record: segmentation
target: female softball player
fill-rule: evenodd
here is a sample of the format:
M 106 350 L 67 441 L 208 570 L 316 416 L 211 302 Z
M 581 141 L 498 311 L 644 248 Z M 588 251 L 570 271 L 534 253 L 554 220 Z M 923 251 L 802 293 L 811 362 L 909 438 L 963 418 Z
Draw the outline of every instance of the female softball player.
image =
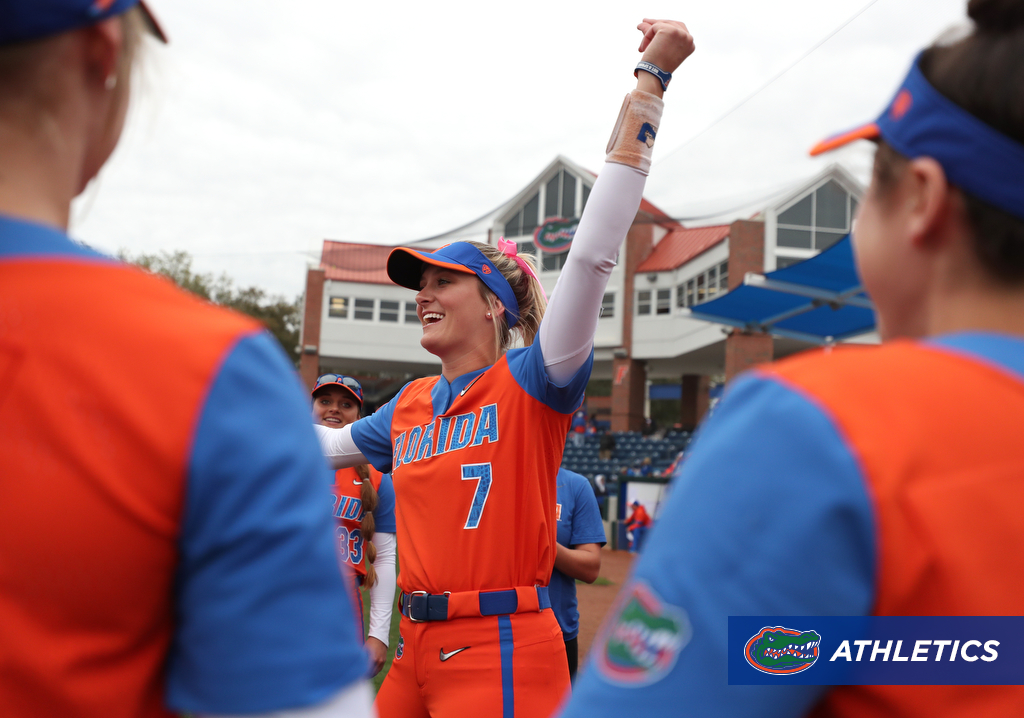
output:
M 730 616 L 1024 616 L 1018 577 L 1024 573 L 1024 527 L 1019 510 L 1024 494 L 1024 212 L 1024 1 L 973 0 L 968 4 L 973 30 L 922 51 L 887 109 L 875 122 L 821 143 L 814 151 L 822 152 L 862 137 L 878 142 L 872 180 L 859 211 L 853 241 L 863 283 L 875 303 L 883 345 L 808 353 L 737 379 L 709 420 L 674 483 L 675 488 L 595 648 L 565 716 L 595 718 L 632 713 L 648 715 L 924 717 L 1023 715 L 1024 686 L 1019 685 L 814 685 L 815 664 L 797 682 L 775 675 L 776 685 L 729 685 L 738 677 L 763 675 L 744 659 L 744 645 L 726 644 Z M 913 645 L 918 651 L 883 665 L 913 665 L 937 683 L 958 683 L 933 670 L 972 665 L 971 640 L 950 647 L 945 628 Z M 839 639 L 821 631 L 819 665 L 838 659 Z M 637 624 L 662 626 L 659 642 L 626 639 Z M 734 660 L 741 672 L 726 671 Z
M 549 716 L 570 686 L 561 631 L 549 607 L 547 585 L 556 556 L 555 479 L 572 413 L 580 404 L 591 369 L 593 341 L 603 293 L 617 253 L 639 207 L 662 106 L 661 96 L 672 72 L 693 50 L 692 38 L 681 22 L 644 20 L 638 88 L 627 97 L 609 145 L 608 161 L 594 185 L 571 251 L 545 316 L 545 296 L 529 260 L 516 255 L 514 243 L 501 241 L 498 247 L 458 242 L 429 253 L 398 249 L 388 259 L 388 274 L 397 284 L 414 289 L 423 331 L 421 345 L 441 359 L 442 375 L 412 382 L 377 413 L 337 432 L 318 427 L 324 453 L 339 467 L 369 462 L 393 475 L 397 506 L 402 621 L 401 638 L 391 670 L 377 697 L 380 716 Z
M 332 490 L 334 515 L 338 523 L 336 531 L 340 561 L 352 571 L 356 586 L 368 586 L 370 595 L 369 625 L 365 645 L 371 661 L 371 674 L 375 675 L 382 669 L 386 659 L 396 583 L 394 491 L 390 475 L 378 472 L 367 464 L 337 470 Z M 351 377 L 334 374 L 325 374 L 317 378 L 312 393 L 314 423 L 329 428 L 340 429 L 359 419 L 363 401 L 363 391 L 360 383 Z M 360 623 L 362 619 L 362 597 L 357 587 L 354 596 Z

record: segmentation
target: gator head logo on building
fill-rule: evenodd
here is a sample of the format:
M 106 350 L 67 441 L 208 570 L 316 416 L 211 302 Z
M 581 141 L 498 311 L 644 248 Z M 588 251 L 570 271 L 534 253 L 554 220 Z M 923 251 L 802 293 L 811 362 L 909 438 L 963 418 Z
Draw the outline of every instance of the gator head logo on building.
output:
M 599 670 L 607 680 L 619 685 L 634 687 L 649 685 L 661 679 L 671 671 L 681 650 L 690 641 L 692 630 L 687 615 L 683 610 L 665 603 L 646 582 L 638 579 L 624 589 L 612 618 L 603 630 L 595 656 L 595 661 Z
M 754 668 L 765 673 L 780 675 L 793 674 L 807 670 L 817 661 L 821 636 L 813 630 L 803 632 L 778 626 L 763 628 L 747 641 L 744 651 L 746 660 Z
M 534 231 L 534 244 L 544 252 L 559 253 L 567 251 L 572 242 L 579 223 L 579 218 L 564 219 L 560 217 L 548 220 Z

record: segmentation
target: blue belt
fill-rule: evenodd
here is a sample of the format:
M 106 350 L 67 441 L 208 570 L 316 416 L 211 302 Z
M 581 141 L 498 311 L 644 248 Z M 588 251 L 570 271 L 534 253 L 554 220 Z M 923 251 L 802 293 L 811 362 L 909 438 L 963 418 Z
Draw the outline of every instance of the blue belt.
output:
M 456 618 L 474 616 L 490 616 L 542 611 L 552 606 L 546 585 L 494 591 L 474 591 L 438 594 L 430 594 L 424 591 L 402 592 L 399 599 L 400 612 L 414 622 L 450 620 Z

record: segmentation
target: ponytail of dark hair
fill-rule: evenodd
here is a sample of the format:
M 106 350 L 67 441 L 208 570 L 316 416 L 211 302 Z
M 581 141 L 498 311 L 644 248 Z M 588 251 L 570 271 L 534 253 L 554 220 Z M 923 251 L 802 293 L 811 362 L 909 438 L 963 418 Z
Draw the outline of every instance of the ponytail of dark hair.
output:
M 366 576 L 364 586 L 371 587 L 377 583 L 377 575 L 373 564 L 376 558 L 376 548 L 372 541 L 375 530 L 375 520 L 373 514 L 379 503 L 379 497 L 371 482 L 369 465 L 365 464 L 354 467 L 361 480 L 361 497 L 362 506 L 361 531 L 363 538 L 364 552 L 366 560 Z

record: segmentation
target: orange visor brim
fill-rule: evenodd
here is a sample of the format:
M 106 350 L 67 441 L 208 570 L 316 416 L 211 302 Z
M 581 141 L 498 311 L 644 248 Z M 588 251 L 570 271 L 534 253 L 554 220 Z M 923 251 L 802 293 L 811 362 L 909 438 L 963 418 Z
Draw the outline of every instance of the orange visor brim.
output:
M 397 285 L 419 291 L 424 263 L 462 273 L 475 274 L 472 269 L 464 265 L 442 260 L 428 253 L 400 247 L 395 249 L 389 254 L 386 265 L 388 276 Z
M 855 141 L 864 139 L 869 140 L 877 140 L 880 136 L 880 130 L 877 124 L 873 122 L 852 130 L 833 136 L 821 141 L 810 150 L 810 156 L 816 156 L 831 151 Z

